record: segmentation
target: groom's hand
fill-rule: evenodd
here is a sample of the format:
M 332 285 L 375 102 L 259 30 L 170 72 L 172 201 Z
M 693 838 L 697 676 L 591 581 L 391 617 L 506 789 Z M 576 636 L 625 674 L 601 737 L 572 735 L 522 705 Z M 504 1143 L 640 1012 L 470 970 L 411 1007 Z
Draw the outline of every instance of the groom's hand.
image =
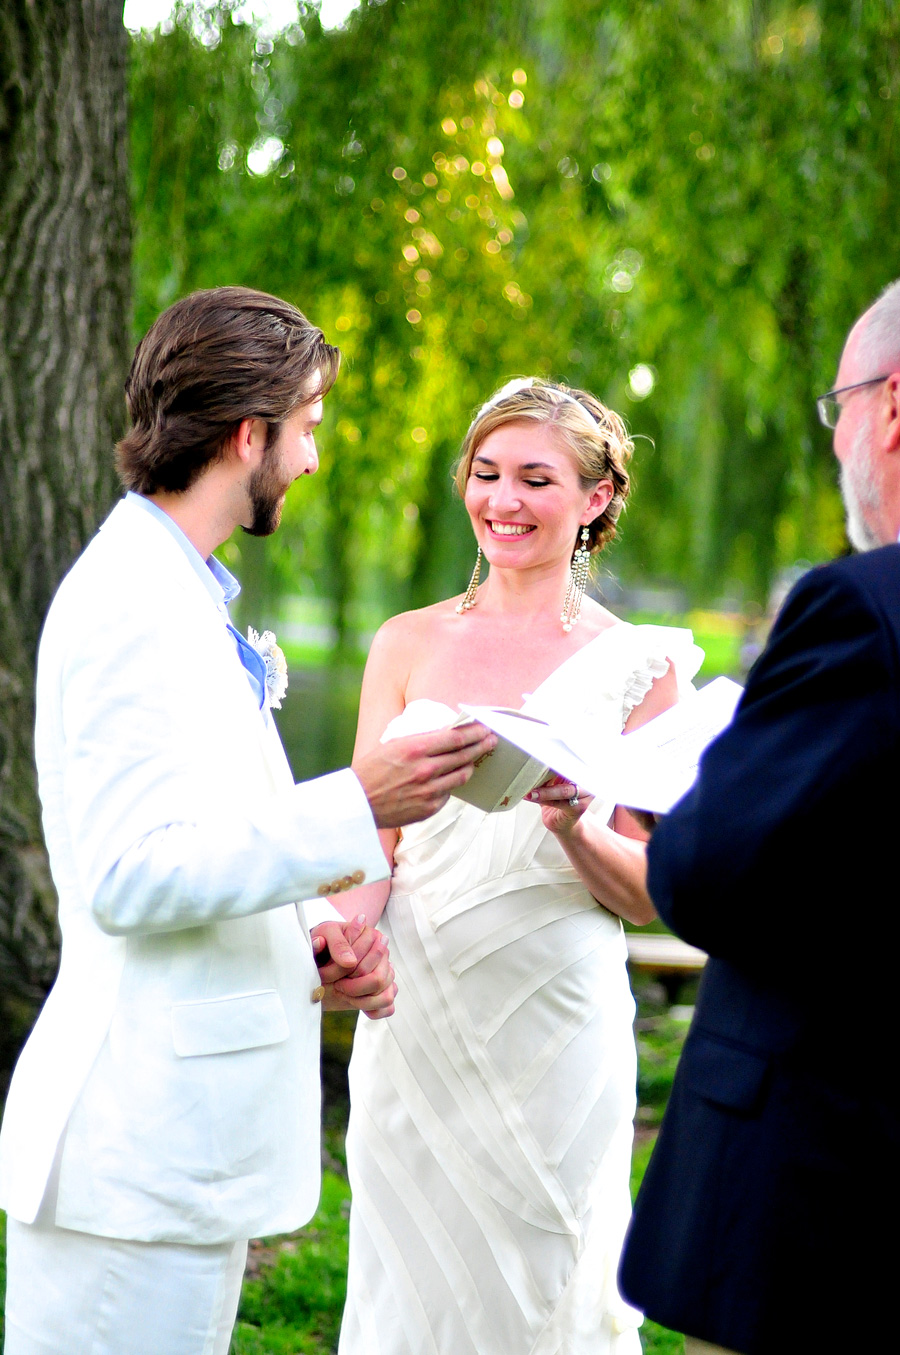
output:
M 496 747 L 497 736 L 481 725 L 474 723 L 390 740 L 354 762 L 352 767 L 366 794 L 378 828 L 397 827 L 427 818 L 443 807 L 452 792 L 469 780 L 476 762 Z
M 349 943 L 347 933 L 351 925 L 350 922 L 333 920 L 316 925 L 311 931 L 314 955 L 323 984 L 331 983 L 351 973 L 356 967 L 358 959 L 355 947 Z M 359 931 L 358 925 L 354 923 L 355 930 Z
M 393 1015 L 397 990 L 386 941 L 380 932 L 368 925 L 364 914 L 349 922 L 341 923 L 336 921 L 320 924 L 312 930 L 313 947 L 325 992 L 322 1005 L 329 1010 L 362 1010 L 372 1019 Z

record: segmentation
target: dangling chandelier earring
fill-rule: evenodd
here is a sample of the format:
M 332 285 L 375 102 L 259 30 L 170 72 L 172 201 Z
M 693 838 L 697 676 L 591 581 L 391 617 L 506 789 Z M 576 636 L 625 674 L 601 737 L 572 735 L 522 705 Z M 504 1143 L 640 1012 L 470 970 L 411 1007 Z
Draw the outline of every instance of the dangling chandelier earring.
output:
M 478 546 L 476 560 L 472 575 L 464 596 L 456 608 L 456 613 L 461 614 L 470 610 L 476 605 L 477 597 L 477 590 L 479 585 L 482 559 L 482 548 Z
M 588 526 L 583 526 L 581 533 L 581 544 L 576 546 L 571 563 L 569 581 L 563 609 L 560 616 L 564 632 L 568 633 L 579 620 L 584 591 L 588 579 L 590 562 L 590 553 L 588 549 L 589 531 Z

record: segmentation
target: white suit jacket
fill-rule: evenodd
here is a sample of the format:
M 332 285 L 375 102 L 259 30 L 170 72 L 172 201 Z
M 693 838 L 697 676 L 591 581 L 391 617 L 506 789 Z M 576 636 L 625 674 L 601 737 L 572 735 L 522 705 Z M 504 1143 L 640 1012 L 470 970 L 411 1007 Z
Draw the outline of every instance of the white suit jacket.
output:
M 174 538 L 140 506 L 121 502 L 63 582 L 47 617 L 38 660 L 36 750 L 46 840 L 59 897 L 63 944 L 59 976 L 15 1070 L 0 1139 L 0 1205 L 20 1221 L 34 1221 L 55 1162 L 59 1171 L 55 1221 L 63 1227 L 132 1240 L 213 1243 L 294 1229 L 311 1216 L 319 1193 L 319 1004 L 311 1000 L 319 978 L 296 901 L 388 873 L 363 790 L 349 770 L 295 786 L 273 723 L 260 712 L 221 616 Z

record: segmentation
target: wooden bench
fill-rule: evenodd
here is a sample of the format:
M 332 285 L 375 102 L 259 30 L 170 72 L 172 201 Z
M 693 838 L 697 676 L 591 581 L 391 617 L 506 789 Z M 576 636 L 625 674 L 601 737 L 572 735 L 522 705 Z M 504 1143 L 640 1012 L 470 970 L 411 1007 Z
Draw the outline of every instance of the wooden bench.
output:
M 707 960 L 706 953 L 670 934 L 638 932 L 626 932 L 629 966 L 633 972 L 649 974 L 658 979 L 666 990 L 670 1004 L 675 1001 L 680 984 L 686 979 L 701 972 Z

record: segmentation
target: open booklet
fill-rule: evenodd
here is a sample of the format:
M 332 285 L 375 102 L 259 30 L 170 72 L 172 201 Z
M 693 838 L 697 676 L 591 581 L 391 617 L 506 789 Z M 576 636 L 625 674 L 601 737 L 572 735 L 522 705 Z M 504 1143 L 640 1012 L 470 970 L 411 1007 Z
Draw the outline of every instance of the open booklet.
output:
M 454 795 L 490 813 L 512 808 L 553 771 L 591 794 L 630 807 L 654 813 L 666 813 L 693 785 L 704 749 L 731 721 L 743 688 L 729 679 L 719 677 L 632 733 L 598 738 L 589 730 L 560 722 L 559 726 L 509 709 L 464 705 L 457 725 L 477 720 L 498 734 L 497 748 L 480 760 L 470 780 Z

